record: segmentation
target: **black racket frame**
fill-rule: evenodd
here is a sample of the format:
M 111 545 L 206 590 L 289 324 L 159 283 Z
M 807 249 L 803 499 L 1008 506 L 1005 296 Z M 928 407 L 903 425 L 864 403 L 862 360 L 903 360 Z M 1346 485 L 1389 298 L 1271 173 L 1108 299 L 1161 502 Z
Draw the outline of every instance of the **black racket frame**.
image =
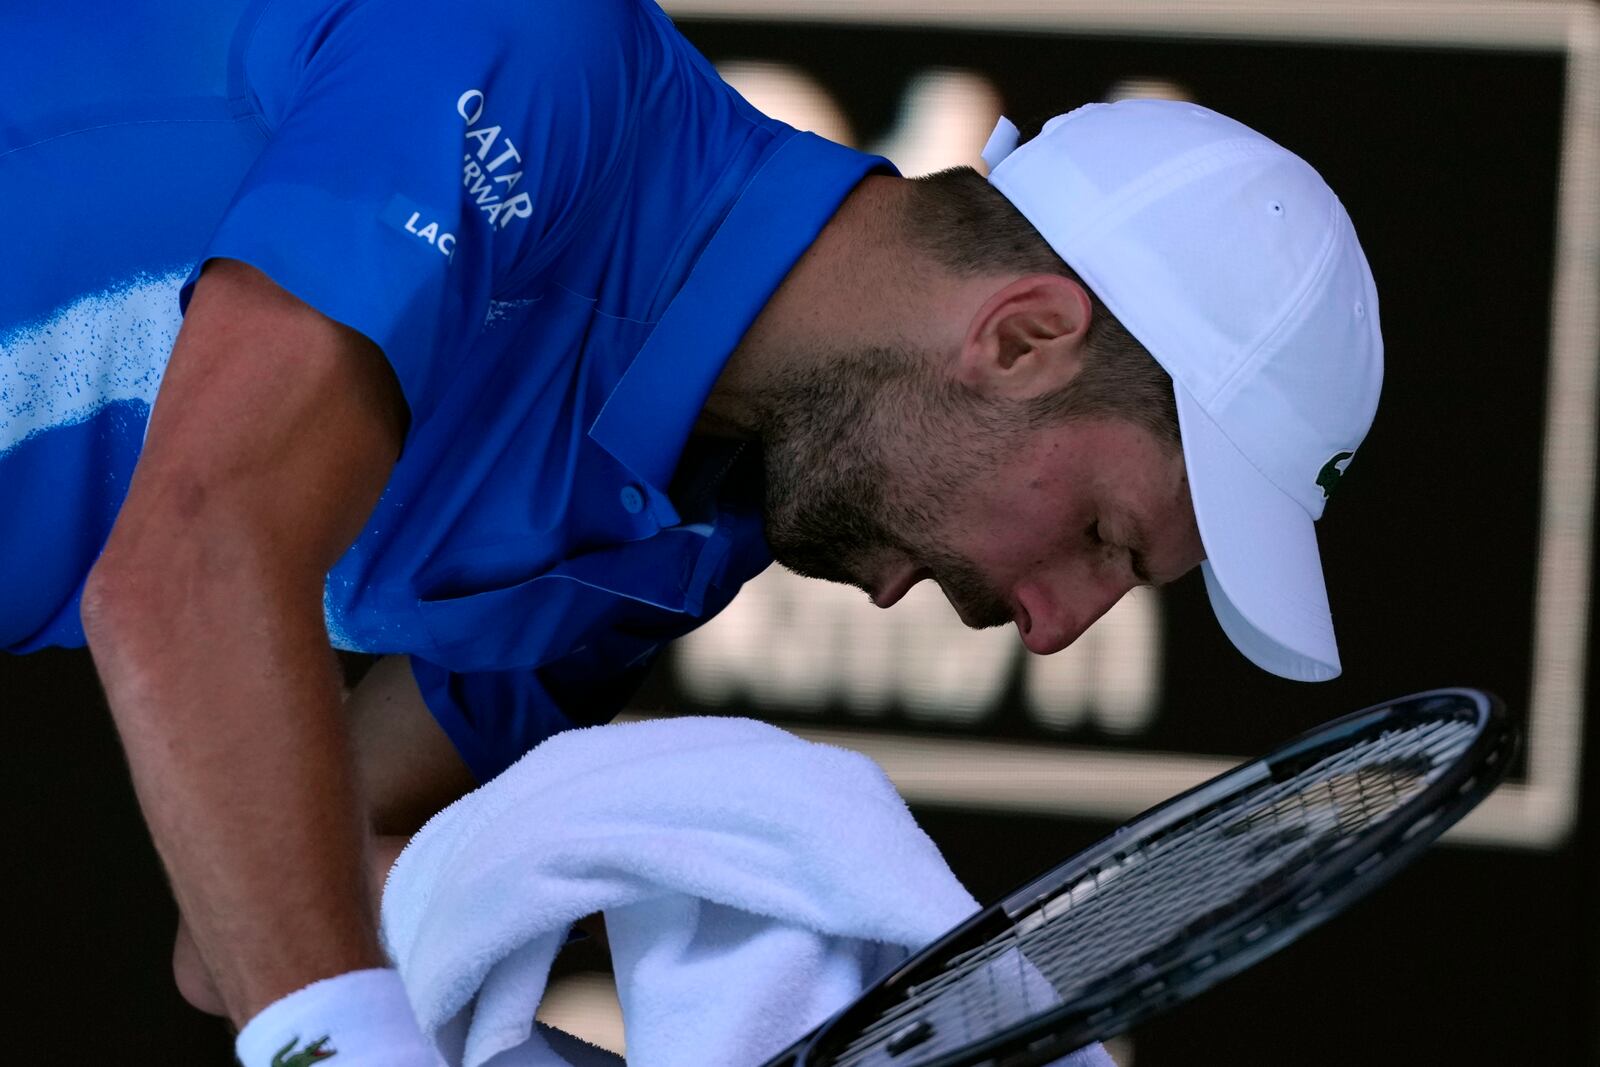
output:
M 1199 813 L 1221 799 L 1260 782 L 1286 780 L 1334 752 L 1390 729 L 1428 720 L 1454 718 L 1475 723 L 1478 736 L 1450 768 L 1371 831 L 1284 880 L 1269 881 L 1228 909 L 1229 914 L 1208 913 L 1205 934 L 1175 936 L 1160 948 L 1103 979 L 1082 996 L 979 1043 L 929 1059 L 905 1058 L 905 1067 L 1030 1067 L 1048 1062 L 1092 1042 L 1116 1036 L 1142 1020 L 1190 998 L 1259 961 L 1340 912 L 1401 870 L 1499 784 L 1515 754 L 1520 736 L 1498 698 L 1482 690 L 1458 687 L 1435 689 L 1379 704 L 1318 726 L 1256 760 L 1243 764 L 1145 811 L 1101 841 L 1041 874 L 926 947 L 813 1031 L 767 1063 L 764 1067 L 827 1067 L 882 1008 L 884 994 L 1013 927 L 1062 888 Z

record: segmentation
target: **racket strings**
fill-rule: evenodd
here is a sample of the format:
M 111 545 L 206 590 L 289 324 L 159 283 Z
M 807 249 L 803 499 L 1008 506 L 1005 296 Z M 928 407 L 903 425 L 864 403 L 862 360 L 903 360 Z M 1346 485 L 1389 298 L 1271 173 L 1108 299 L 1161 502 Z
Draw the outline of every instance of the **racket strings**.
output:
M 1438 720 L 1384 733 L 1326 757 L 1283 780 L 1263 782 L 1109 858 L 1025 914 L 1007 932 L 946 961 L 939 973 L 909 987 L 832 1062 L 842 1067 L 882 1064 L 909 1065 L 1012 1029 L 1038 1014 L 1074 1000 L 1148 956 L 1151 980 L 1157 975 L 1158 951 L 1221 919 L 1294 877 L 1320 858 L 1387 818 L 1436 778 L 1470 745 L 1477 731 L 1470 722 Z

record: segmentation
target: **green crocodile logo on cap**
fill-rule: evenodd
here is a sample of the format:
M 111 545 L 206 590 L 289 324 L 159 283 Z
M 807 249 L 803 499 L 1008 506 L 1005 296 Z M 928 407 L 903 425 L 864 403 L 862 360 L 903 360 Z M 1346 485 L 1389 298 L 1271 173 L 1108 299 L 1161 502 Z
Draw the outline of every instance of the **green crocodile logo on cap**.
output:
M 302 1050 L 293 1051 L 300 1040 L 297 1036 L 276 1053 L 271 1062 L 271 1067 L 308 1067 L 317 1062 L 331 1058 L 336 1055 L 336 1049 L 324 1048 L 332 1035 L 324 1035 Z
M 1316 478 L 1316 484 L 1322 489 L 1325 500 L 1329 498 L 1342 477 L 1349 460 L 1354 456 L 1352 451 L 1342 451 L 1337 453 L 1324 464 Z

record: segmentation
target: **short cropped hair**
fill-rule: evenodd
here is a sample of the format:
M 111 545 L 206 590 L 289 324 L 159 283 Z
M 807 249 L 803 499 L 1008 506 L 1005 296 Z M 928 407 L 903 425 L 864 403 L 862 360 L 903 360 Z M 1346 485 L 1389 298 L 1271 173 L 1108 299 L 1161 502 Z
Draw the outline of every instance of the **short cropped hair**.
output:
M 1091 302 L 1092 318 L 1086 342 L 1086 359 L 1080 372 L 1063 388 L 1032 401 L 1026 416 L 1037 425 L 1085 417 L 1118 417 L 1140 425 L 1166 445 L 1176 448 L 1180 440 L 1173 384 L 1170 376 L 1010 202 L 972 167 L 957 167 L 911 180 L 904 227 L 912 247 L 931 257 L 935 263 L 960 276 L 1003 273 L 1063 275 L 1083 286 Z

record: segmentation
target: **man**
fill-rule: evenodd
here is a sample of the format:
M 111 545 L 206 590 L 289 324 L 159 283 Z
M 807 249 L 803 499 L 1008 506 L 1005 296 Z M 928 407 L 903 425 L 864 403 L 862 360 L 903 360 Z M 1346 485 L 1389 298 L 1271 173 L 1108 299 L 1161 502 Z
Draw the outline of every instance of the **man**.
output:
M 1170 581 L 1202 562 L 1222 626 L 1251 659 L 1291 678 L 1326 679 L 1339 670 L 1311 522 L 1371 422 L 1381 373 L 1375 292 L 1349 220 L 1312 169 L 1238 124 L 1186 104 L 1127 104 L 1074 111 L 1020 148 L 1004 125 L 990 146 L 990 181 L 968 170 L 906 182 L 887 163 L 793 131 L 740 101 L 653 6 L 632 0 L 564 4 L 170 0 L 157 10 L 97 4 L 7 28 L 0 65 L 34 89 L 0 104 L 0 186 L 11 220 L 11 259 L 0 295 L 0 648 L 89 643 L 175 895 L 251 1064 L 327 1033 L 342 1063 L 432 1063 L 377 942 L 361 869 L 370 809 L 380 830 L 405 830 L 554 731 L 614 715 L 661 646 L 716 612 L 773 556 L 802 573 L 859 585 L 882 607 L 932 577 L 971 626 L 1014 625 L 1034 653 L 1062 649 L 1133 585 Z M 330 641 L 387 654 L 343 715 Z M 51 205 L 65 183 L 88 183 L 67 213 Z

